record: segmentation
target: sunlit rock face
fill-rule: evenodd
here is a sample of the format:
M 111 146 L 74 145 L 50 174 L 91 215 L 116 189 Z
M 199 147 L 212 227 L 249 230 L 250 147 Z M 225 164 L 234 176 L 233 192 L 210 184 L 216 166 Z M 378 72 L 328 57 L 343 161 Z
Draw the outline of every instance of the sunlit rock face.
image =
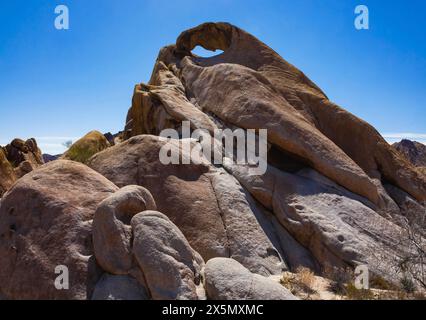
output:
M 352 268 L 367 264 L 371 274 L 394 284 L 398 282 L 397 269 L 402 258 L 415 253 L 416 248 L 403 242 L 407 221 L 420 229 L 419 240 L 424 244 L 424 229 L 419 223 L 425 214 L 426 177 L 382 138 L 373 127 L 328 100 L 325 94 L 301 72 L 256 38 L 240 29 L 227 23 L 207 23 L 181 33 L 175 44 L 161 49 L 149 83 L 136 85 L 124 132 L 116 138 L 93 132 L 75 144 L 73 161 L 59 159 L 41 166 L 35 141 L 14 141 L 13 147 L 0 149 L 0 192 L 4 193 L 0 203 L 0 297 L 8 299 L 107 299 L 111 300 L 176 299 L 296 299 L 291 293 L 275 280 L 284 272 L 306 267 L 321 276 L 329 268 Z M 184 123 L 189 123 L 190 132 L 200 128 L 211 138 L 218 129 L 268 130 L 266 173 L 253 173 L 250 165 L 234 162 L 234 154 L 227 154 L 216 164 L 204 154 L 193 154 L 190 149 L 200 147 L 205 139 L 183 139 Z M 54 269 L 59 265 L 68 266 L 71 276 L 70 290 L 56 290 Z M 196 46 L 224 52 L 208 58 L 199 57 L 191 53 Z M 165 146 L 182 161 L 171 164 L 161 162 L 160 155 Z M 10 155 L 24 163 L 38 163 L 22 176 L 24 167 L 10 162 Z M 165 129 L 177 129 L 176 139 L 167 139 L 160 134 Z
M 368 262 L 376 272 L 385 275 L 391 267 L 391 259 L 374 256 L 371 252 L 389 252 L 389 257 L 397 255 L 399 250 L 394 243 L 402 231 L 404 208 L 398 206 L 399 194 L 404 194 L 422 208 L 421 203 L 426 200 L 426 178 L 384 140 L 372 126 L 331 102 L 324 93 L 298 69 L 286 61 L 265 44 L 243 30 L 226 23 L 207 23 L 181 33 L 175 44 L 161 49 L 149 83 L 136 85 L 125 128 L 126 139 L 144 134 L 159 135 L 162 130 L 169 128 L 181 130 L 182 121 L 190 121 L 192 129 L 204 129 L 212 134 L 215 129 L 231 128 L 254 129 L 267 129 L 269 148 L 267 174 L 260 176 L 251 176 L 244 166 L 223 165 L 224 173 L 236 179 L 238 185 L 253 202 L 251 212 L 255 217 L 261 210 L 276 234 L 287 240 L 284 244 L 276 245 L 288 266 L 306 265 L 320 269 L 327 264 L 345 266 Z M 191 51 L 198 46 L 211 50 L 222 50 L 221 54 L 207 58 L 194 55 Z M 140 180 L 153 185 L 164 185 L 169 176 L 158 176 Z M 192 193 L 179 192 L 179 203 L 192 203 Z M 168 198 L 153 191 L 159 206 Z M 289 241 L 285 234 L 293 240 L 293 245 L 288 245 Z M 187 181 L 188 185 L 195 186 L 195 181 Z M 123 181 L 122 177 L 114 177 L 118 181 Z M 100 166 L 96 160 L 93 168 Z M 395 192 L 389 192 L 391 186 Z

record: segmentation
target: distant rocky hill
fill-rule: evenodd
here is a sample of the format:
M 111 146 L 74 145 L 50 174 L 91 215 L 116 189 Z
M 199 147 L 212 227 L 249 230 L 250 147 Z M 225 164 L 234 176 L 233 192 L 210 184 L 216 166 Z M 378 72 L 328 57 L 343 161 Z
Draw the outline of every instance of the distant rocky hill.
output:
M 419 168 L 426 173 L 426 145 L 415 141 L 411 141 L 406 139 L 392 145 L 397 150 L 409 161 L 414 165 Z
M 398 286 L 402 279 L 412 281 L 414 287 L 422 286 L 418 278 L 426 259 L 419 259 L 424 243 L 424 222 L 426 194 L 426 177 L 383 139 L 373 127 L 335 104 L 302 72 L 286 61 L 265 44 L 243 30 L 228 23 L 207 23 L 181 33 L 174 45 L 161 48 L 149 83 L 136 85 L 123 133 L 115 139 L 92 132 L 77 142 L 63 158 L 41 166 L 17 180 L 2 199 L 0 209 L 0 296 L 10 299 L 256 299 L 289 300 L 297 297 L 278 281 L 283 272 L 295 272 L 302 267 L 325 277 L 355 269 L 359 265 L 367 265 L 372 279 L 390 286 Z M 191 130 L 202 129 L 200 139 L 184 140 L 199 149 L 219 129 L 267 129 L 268 169 L 265 174 L 252 173 L 250 164 L 232 161 L 235 155 L 222 153 L 221 164 L 215 163 L 206 156 L 184 147 L 182 139 L 183 121 L 189 122 Z M 70 276 L 70 290 L 57 290 L 54 285 L 56 266 L 67 266 Z M 196 57 L 191 51 L 198 45 L 210 50 L 221 49 L 223 54 L 209 58 Z M 178 163 L 164 164 L 159 155 L 165 147 L 178 156 Z M 169 140 L 159 135 L 165 129 L 177 129 L 177 137 Z M 418 231 L 413 244 L 411 234 Z

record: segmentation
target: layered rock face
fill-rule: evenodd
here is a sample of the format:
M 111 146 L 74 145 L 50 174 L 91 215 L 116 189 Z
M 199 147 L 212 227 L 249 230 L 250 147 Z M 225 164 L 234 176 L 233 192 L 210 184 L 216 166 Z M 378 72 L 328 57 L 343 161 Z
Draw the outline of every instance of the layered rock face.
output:
M 416 221 L 425 215 L 426 177 L 395 150 L 369 125 L 329 101 L 323 92 L 302 73 L 261 42 L 241 29 L 225 23 L 208 23 L 182 33 L 175 44 L 161 49 L 149 84 L 136 85 L 124 132 L 117 137 L 91 132 L 73 145 L 63 157 L 75 161 L 61 160 L 50 162 L 17 180 L 19 176 L 9 159 L 10 150 L 0 149 L 0 191 L 10 189 L 0 201 L 0 296 L 9 299 L 82 299 L 105 300 L 184 299 L 296 299 L 293 295 L 275 280 L 284 271 L 293 271 L 302 266 L 320 274 L 329 267 L 350 268 L 366 263 L 371 273 L 393 283 L 398 283 L 397 264 L 414 249 L 401 241 L 407 221 Z M 221 163 L 215 163 L 204 154 L 192 150 L 201 150 L 207 136 L 214 136 L 216 129 L 267 129 L 267 171 L 263 174 L 253 173 L 249 164 L 236 162 L 232 153 L 222 153 Z M 67 266 L 70 280 L 69 291 L 55 288 L 56 266 Z M 206 59 L 190 53 L 198 44 L 209 50 L 221 49 L 225 53 Z M 191 130 L 204 129 L 201 139 L 185 139 L 183 121 L 189 122 Z M 178 156 L 179 161 L 166 164 L 159 158 L 164 150 Z M 180 133 L 173 140 L 160 136 L 163 129 L 175 129 Z

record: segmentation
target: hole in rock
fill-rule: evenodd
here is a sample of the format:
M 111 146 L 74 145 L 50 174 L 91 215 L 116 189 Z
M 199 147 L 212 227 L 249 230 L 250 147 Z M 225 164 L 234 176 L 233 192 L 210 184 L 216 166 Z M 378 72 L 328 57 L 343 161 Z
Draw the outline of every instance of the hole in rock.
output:
M 312 167 L 307 160 L 285 151 L 280 148 L 276 146 L 272 145 L 268 153 L 268 163 L 276 168 L 287 172 L 294 173 L 301 170 L 305 168 Z
M 211 51 L 206 49 L 201 46 L 197 46 L 192 50 L 192 54 L 199 57 L 204 58 L 209 58 L 221 55 L 224 51 L 218 49 L 214 51 Z

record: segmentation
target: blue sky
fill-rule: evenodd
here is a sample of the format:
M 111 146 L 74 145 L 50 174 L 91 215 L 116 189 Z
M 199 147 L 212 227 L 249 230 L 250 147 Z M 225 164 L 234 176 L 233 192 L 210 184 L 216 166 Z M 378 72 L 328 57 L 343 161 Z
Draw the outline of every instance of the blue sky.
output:
M 379 131 L 396 140 L 403 136 L 412 136 L 417 140 L 426 142 L 426 2 L 422 0 L 401 1 L 355 0 L 273 0 L 269 1 L 237 0 L 59 0 L 0 0 L 0 144 L 4 144 L 16 137 L 26 138 L 37 137 L 44 152 L 54 153 L 62 151 L 61 143 L 69 139 L 74 139 L 93 129 L 115 132 L 123 128 L 134 85 L 148 80 L 159 50 L 162 46 L 173 43 L 181 31 L 207 21 L 224 21 L 232 23 L 255 35 L 304 72 L 327 93 L 330 99 L 374 125 Z M 370 30 L 357 31 L 354 27 L 354 8 L 360 4 L 368 5 L 370 12 Z M 70 12 L 70 30 L 60 32 L 54 28 L 55 7 L 60 4 L 68 5 Z

